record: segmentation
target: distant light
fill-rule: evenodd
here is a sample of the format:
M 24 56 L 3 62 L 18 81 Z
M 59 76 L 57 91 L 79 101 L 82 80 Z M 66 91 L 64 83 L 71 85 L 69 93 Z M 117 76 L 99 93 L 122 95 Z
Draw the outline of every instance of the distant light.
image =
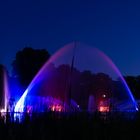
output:
M 27 113 L 33 112 L 32 111 L 32 106 L 27 106 Z
M 138 107 L 136 107 L 136 111 L 139 111 Z
M 99 109 L 100 112 L 109 112 L 109 106 L 100 106 Z
M 62 106 L 58 104 L 57 105 L 53 105 L 50 107 L 51 111 L 61 112 L 63 110 L 63 106 Z
M 104 94 L 101 96 L 105 98 L 107 96 Z
M 3 113 L 7 111 L 5 109 L 1 109 L 0 112 Z
M 55 111 L 55 107 L 54 104 L 51 108 L 52 111 Z

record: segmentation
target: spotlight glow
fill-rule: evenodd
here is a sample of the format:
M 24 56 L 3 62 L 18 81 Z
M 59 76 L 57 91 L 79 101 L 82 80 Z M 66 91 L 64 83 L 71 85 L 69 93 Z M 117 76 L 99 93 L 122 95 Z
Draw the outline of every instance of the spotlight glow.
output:
M 27 88 L 26 90 L 20 99 L 17 103 L 15 107 L 15 110 L 13 111 L 18 112 L 24 112 L 24 103 L 26 96 L 27 95 L 29 90 Z

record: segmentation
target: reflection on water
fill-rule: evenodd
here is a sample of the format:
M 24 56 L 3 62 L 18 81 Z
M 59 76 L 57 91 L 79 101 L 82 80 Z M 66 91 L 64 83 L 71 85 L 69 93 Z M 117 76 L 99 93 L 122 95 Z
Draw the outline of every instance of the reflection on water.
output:
M 86 116 L 86 120 L 95 119 L 101 120 L 106 122 L 114 120 L 134 120 L 138 118 L 137 116 L 138 116 L 136 112 L 108 112 L 103 112 L 105 113 L 98 112 L 90 113 L 86 112 L 74 113 L 76 112 L 71 113 L 59 112 L 53 112 L 37 113 L 28 113 L 12 112 L 2 112 L 0 116 L 0 121 L 6 123 L 15 123 L 30 122 L 34 121 L 38 119 L 46 119 L 50 118 L 54 120 L 64 119 L 65 121 L 66 117 L 68 119 L 75 118 L 75 119 L 79 118 L 77 117 L 82 118 Z
M 14 113 L 14 122 L 22 122 L 24 116 L 23 113 L 16 113 L 18 112 Z
M 28 118 L 26 117 L 30 117 L 30 114 L 17 112 L 1 112 L 0 119 L 2 121 L 5 123 L 20 123 L 24 121 L 26 119 Z

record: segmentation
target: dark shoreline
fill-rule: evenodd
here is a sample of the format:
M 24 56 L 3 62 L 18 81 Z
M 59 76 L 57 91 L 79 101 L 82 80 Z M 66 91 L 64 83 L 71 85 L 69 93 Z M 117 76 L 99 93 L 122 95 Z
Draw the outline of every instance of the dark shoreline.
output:
M 24 117 L 24 121 L 20 122 L 18 120 L 14 121 L 9 120 L 12 118 L 8 118 L 5 123 L 1 118 L 0 125 L 1 137 L 5 139 L 15 140 L 18 139 L 35 139 L 46 140 L 44 139 L 52 140 L 56 139 L 57 140 L 78 139 L 83 139 L 87 140 L 87 139 L 91 140 L 91 139 L 95 140 L 104 139 L 110 140 L 108 139 L 119 139 L 117 140 L 124 139 L 130 139 L 134 140 L 136 139 L 140 139 L 140 134 L 136 131 L 140 130 L 140 112 L 138 112 L 134 115 L 129 117 L 130 116 L 120 116 L 123 114 L 113 114 L 112 116 L 108 116 L 111 114 L 107 114 L 106 118 L 100 114 L 99 113 L 93 114 L 85 113 L 76 113 L 66 114 L 49 112 L 49 113 L 36 114 L 32 114 L 30 117 L 27 113 Z M 130 115 L 130 111 L 124 114 L 126 115 Z

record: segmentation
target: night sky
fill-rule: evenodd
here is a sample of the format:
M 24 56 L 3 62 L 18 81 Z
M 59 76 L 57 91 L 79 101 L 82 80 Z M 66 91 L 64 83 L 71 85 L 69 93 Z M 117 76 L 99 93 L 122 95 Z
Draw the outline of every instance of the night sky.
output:
M 123 75 L 140 75 L 140 1 L 128 0 L 64 0 L 0 0 L 0 63 L 4 64 L 10 70 L 10 66 L 15 56 L 17 51 L 21 50 L 27 45 L 31 45 L 33 48 L 46 49 L 52 54 L 64 45 L 76 40 L 84 43 L 98 48 L 108 55 L 114 62 L 121 71 Z

